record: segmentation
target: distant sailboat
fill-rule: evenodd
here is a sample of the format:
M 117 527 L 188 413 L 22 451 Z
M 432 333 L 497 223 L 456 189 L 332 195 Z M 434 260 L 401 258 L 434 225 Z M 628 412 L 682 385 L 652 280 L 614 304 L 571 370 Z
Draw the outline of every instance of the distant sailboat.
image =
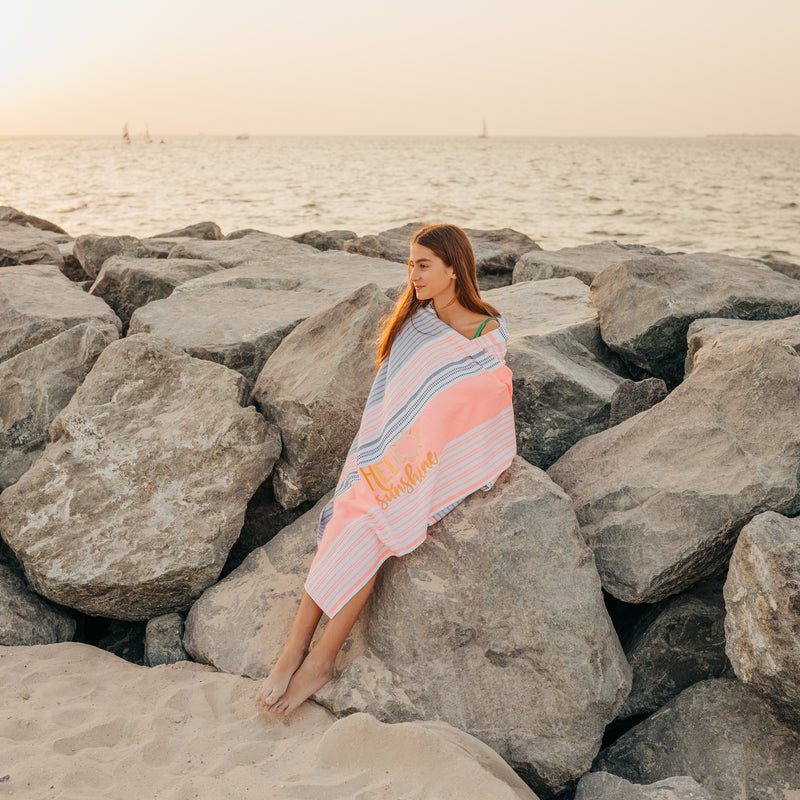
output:
M 234 138 L 237 140 L 245 140 L 249 139 L 249 135 L 246 133 L 241 133 Z
M 145 142 L 148 143 L 153 143 L 153 141 L 149 133 L 149 125 L 150 124 L 146 125 L 145 138 Z
M 488 138 L 488 134 L 487 129 L 486 120 L 487 119 L 483 118 L 482 132 L 480 133 L 478 138 Z
M 131 144 L 131 139 L 129 133 L 128 127 L 128 123 L 126 122 L 123 127 L 122 137 L 123 143 L 127 144 Z

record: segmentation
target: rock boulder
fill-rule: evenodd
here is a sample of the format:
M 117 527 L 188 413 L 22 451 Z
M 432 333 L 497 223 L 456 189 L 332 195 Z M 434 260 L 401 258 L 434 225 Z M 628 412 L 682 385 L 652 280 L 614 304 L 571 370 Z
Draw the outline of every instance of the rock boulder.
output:
M 35 228 L 41 230 L 66 236 L 66 231 L 54 223 L 32 215 L 21 212 L 9 206 L 0 206 L 0 222 L 7 222 L 30 228 Z
M 265 255 L 260 262 L 231 268 L 184 283 L 175 291 L 182 293 L 210 287 L 298 290 L 307 293 L 326 295 L 330 304 L 367 283 L 375 283 L 382 291 L 389 292 L 408 285 L 407 268 L 382 259 L 372 258 L 336 250 L 322 252 L 307 248 L 305 252 L 276 256 Z
M 604 242 L 565 248 L 555 251 L 533 249 L 523 254 L 516 263 L 513 273 L 513 283 L 526 281 L 568 277 L 576 277 L 588 286 L 603 269 L 622 261 L 641 258 L 643 254 L 656 255 L 664 255 L 663 251 L 639 245 L 621 245 L 615 241 Z
M 79 283 L 86 281 L 91 281 L 91 277 L 86 274 L 77 258 L 74 254 L 74 240 L 57 245 L 64 263 L 60 266 L 60 271 L 69 279 L 74 282 Z
M 343 250 L 345 242 L 351 239 L 357 239 L 357 233 L 347 230 L 334 230 L 325 232 L 317 230 L 312 230 L 290 237 L 291 239 L 300 243 L 309 245 L 321 251 L 334 250 Z
M 609 416 L 609 427 L 618 424 L 626 419 L 650 408 L 665 398 L 668 392 L 664 381 L 656 378 L 648 378 L 640 381 L 624 380 L 617 386 L 611 398 Z
M 782 342 L 800 352 L 800 314 L 782 319 L 762 321 L 751 321 L 717 318 L 698 319 L 690 324 L 687 334 L 688 351 L 685 363 L 685 375 L 689 375 L 713 349 L 723 344 L 766 339 Z
M 588 287 L 573 277 L 517 284 L 485 292 L 483 299 L 500 309 L 509 329 L 507 363 L 513 374 L 513 396 L 519 454 L 531 463 L 545 469 L 579 439 L 608 427 L 610 402 L 616 388 L 623 379 L 611 369 L 611 355 L 601 339 L 596 312 L 589 300 Z
M 711 253 L 696 253 L 676 256 L 647 256 L 618 263 L 600 272 L 591 284 L 591 298 L 599 312 L 602 337 L 610 348 L 635 365 L 664 380 L 671 387 L 683 378 L 687 331 L 691 322 L 702 317 L 720 317 L 761 320 L 785 317 L 800 313 L 800 283 L 772 270 L 761 262 Z
M 334 486 L 358 427 L 375 374 L 376 340 L 381 321 L 392 311 L 393 303 L 373 284 L 368 284 L 301 323 L 285 338 L 267 361 L 256 381 L 253 398 L 260 411 L 280 429 L 283 447 L 273 478 L 276 498 L 285 509 L 293 508 L 308 500 L 316 500 Z
M 619 719 L 648 717 L 688 687 L 704 679 L 733 676 L 725 651 L 724 617 L 725 611 L 720 582 L 716 579 L 649 608 L 638 622 L 624 646 L 627 659 L 633 670 L 633 683 L 631 691 L 619 713 Z
M 221 266 L 215 262 L 183 259 L 134 258 L 127 256 L 111 256 L 103 264 L 92 289 L 93 294 L 104 299 L 118 315 L 126 327 L 129 323 L 131 316 L 136 309 L 152 301 L 167 298 L 175 287 L 185 282 L 220 270 Z
M 50 426 L 52 442 L 24 477 L 0 495 L 0 530 L 24 566 L 28 580 L 36 591 L 52 600 L 92 615 L 128 620 L 141 620 L 187 608 L 217 577 L 240 530 L 248 500 L 270 472 L 280 450 L 279 434 L 253 407 L 245 407 L 247 383 L 240 375 L 210 362 L 191 358 L 165 339 L 146 335 L 129 337 L 107 346 L 70 402 Z
M 717 347 L 693 373 L 658 405 L 609 429 L 579 441 L 548 469 L 550 475 L 571 497 L 586 541 L 592 546 L 605 590 L 625 602 L 653 602 L 685 589 L 725 565 L 741 527 L 757 514 L 770 509 L 790 514 L 800 512 L 800 354 L 779 342 L 760 340 Z
M 73 327 L 0 363 L 0 491 L 16 482 L 29 468 L 43 450 L 49 439 L 48 430 L 54 418 L 68 403 L 105 347 L 119 338 L 117 325 L 86 322 Z
M 137 309 L 131 317 L 129 334 L 151 333 L 170 340 L 193 356 L 222 364 L 243 374 L 252 385 L 269 357 L 288 333 L 300 322 L 328 305 L 331 299 L 319 293 L 238 288 L 219 288 L 210 286 L 173 294 L 168 298 L 151 302 Z
M 788 800 L 800 792 L 800 736 L 780 723 L 767 706 L 756 694 L 738 681 L 727 679 L 714 679 L 700 682 L 685 690 L 658 712 L 636 726 L 601 753 L 594 766 L 595 770 L 603 770 L 637 783 L 648 783 L 665 780 L 675 775 L 690 776 L 704 786 L 715 800 Z
M 757 516 L 742 530 L 733 553 L 724 592 L 726 609 L 725 626 L 727 652 L 737 676 L 775 706 L 781 718 L 800 731 L 800 519 L 790 519 L 770 511 Z
M 606 772 L 593 772 L 585 774 L 578 784 L 574 800 L 711 800 L 711 794 L 693 778 L 682 776 L 671 777 L 651 784 L 636 784 Z
M 170 253 L 170 258 L 194 259 L 215 261 L 225 268 L 264 264 L 269 260 L 294 255 L 298 256 L 319 254 L 317 250 L 307 245 L 301 244 L 288 238 L 267 233 L 253 231 L 236 238 L 229 237 L 221 241 L 212 241 L 195 239 L 176 245 Z
M 220 240 L 224 238 L 219 226 L 215 223 L 210 221 L 206 221 L 187 226 L 183 228 L 165 233 L 157 234 L 150 238 L 157 239 L 184 238 L 191 238 L 205 240 Z
M 58 243 L 44 232 L 38 229 L 25 227 L 11 222 L 0 222 L 0 267 L 6 267 L 19 265 L 42 264 L 53 265 L 59 268 L 63 266 L 64 260 L 59 249 Z
M 99 325 L 113 324 L 121 333 L 122 326 L 119 319 L 102 299 L 88 295 L 52 266 L 32 265 L 0 270 L 0 362 L 10 358 L 53 337 L 74 326 L 91 321 Z
M 0 541 L 0 646 L 29 646 L 71 641 L 76 629 L 76 620 L 63 609 L 56 607 L 31 590 L 25 580 L 22 572 L 12 554 L 7 549 L 4 543 Z
M 183 647 L 182 640 L 184 628 L 184 621 L 180 614 L 172 613 L 150 619 L 145 627 L 144 663 L 150 667 L 166 664 L 171 664 L 188 659 L 188 655 Z
M 78 237 L 75 242 L 73 252 L 85 273 L 92 279 L 96 278 L 106 260 L 112 256 L 121 255 L 136 258 L 144 258 L 152 255 L 152 251 L 140 240 L 131 236 L 101 236 L 94 234 L 87 234 Z

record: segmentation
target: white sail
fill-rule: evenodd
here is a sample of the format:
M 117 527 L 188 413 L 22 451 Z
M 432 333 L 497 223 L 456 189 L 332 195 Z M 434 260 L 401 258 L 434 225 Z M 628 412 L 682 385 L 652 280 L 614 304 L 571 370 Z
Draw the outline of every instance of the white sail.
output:
M 123 143 L 130 144 L 131 140 L 129 133 L 128 127 L 128 123 L 126 122 L 123 127 L 123 131 L 122 136 Z

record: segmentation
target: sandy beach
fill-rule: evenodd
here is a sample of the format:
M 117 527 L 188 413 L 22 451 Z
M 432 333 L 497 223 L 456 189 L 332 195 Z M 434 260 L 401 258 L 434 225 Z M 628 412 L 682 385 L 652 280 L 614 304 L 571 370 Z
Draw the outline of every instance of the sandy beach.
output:
M 500 758 L 476 739 L 441 722 L 384 724 L 363 713 L 340 719 L 310 701 L 288 720 L 261 713 L 256 700 L 258 682 L 190 662 L 152 668 L 137 666 L 97 648 L 75 642 L 41 646 L 0 648 L 0 682 L 2 697 L 0 795 L 19 798 L 58 798 L 62 800 L 93 798 L 180 800 L 217 797 L 231 800 L 259 798 L 415 798 L 504 799 L 536 797 Z

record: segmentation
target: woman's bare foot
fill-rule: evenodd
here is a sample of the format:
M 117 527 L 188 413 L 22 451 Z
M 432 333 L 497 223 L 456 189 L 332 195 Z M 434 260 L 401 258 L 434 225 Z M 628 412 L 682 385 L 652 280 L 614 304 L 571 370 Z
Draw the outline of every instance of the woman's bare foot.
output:
M 333 677 L 333 665 L 330 661 L 315 656 L 313 649 L 291 678 L 285 693 L 277 702 L 273 704 L 272 710 L 277 713 L 290 714 L 306 700 L 330 681 Z
M 259 690 L 259 699 L 263 708 L 268 711 L 276 710 L 274 707 L 286 692 L 292 677 L 303 662 L 307 652 L 305 648 L 291 648 L 287 645 L 269 675 L 262 683 Z

